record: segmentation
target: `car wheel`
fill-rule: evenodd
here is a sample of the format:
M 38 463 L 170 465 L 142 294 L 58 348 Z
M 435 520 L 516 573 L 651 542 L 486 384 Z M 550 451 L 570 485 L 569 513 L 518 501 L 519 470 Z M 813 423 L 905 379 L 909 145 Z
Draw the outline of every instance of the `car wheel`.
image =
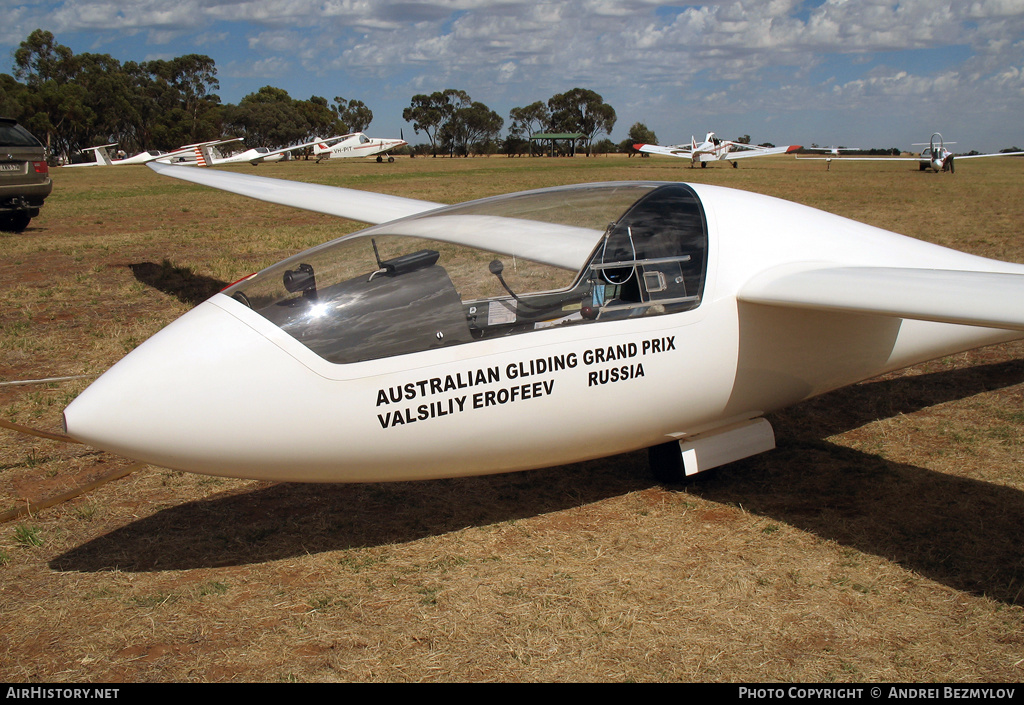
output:
M 25 230 L 31 221 L 31 216 L 24 211 L 20 211 L 0 217 L 0 229 L 5 231 L 19 233 Z

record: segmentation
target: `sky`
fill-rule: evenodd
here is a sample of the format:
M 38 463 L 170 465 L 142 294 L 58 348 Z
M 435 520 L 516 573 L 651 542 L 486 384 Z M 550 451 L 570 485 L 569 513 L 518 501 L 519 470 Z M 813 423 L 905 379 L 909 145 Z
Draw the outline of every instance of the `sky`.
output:
M 13 73 L 13 52 L 32 30 L 42 28 L 75 52 L 108 53 L 123 62 L 165 59 L 197 52 L 215 59 L 222 102 L 232 103 L 268 84 L 285 90 L 294 98 L 361 99 L 374 113 L 368 135 L 395 138 L 401 130 L 410 143 L 428 142 L 400 117 L 414 94 L 459 88 L 508 119 L 509 111 L 577 87 L 594 90 L 615 109 L 618 118 L 610 138 L 619 143 L 637 121 L 654 131 L 660 144 L 677 144 L 711 131 L 728 140 L 748 134 L 754 143 L 910 148 L 938 131 L 960 151 L 987 152 L 1024 144 L 1024 0 L 744 0 L 671 5 L 649 0 L 45 0 L 0 0 L 0 72 Z

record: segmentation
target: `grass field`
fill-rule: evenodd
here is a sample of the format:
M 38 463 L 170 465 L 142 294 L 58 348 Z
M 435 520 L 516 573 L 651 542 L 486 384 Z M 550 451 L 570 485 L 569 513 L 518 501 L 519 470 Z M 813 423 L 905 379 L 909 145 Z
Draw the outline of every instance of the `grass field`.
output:
M 0 525 L 0 682 L 225 681 L 1022 681 L 1024 671 L 1024 343 L 1011 343 L 938 360 L 832 393 L 773 415 L 779 449 L 708 473 L 683 487 L 658 486 L 648 475 L 645 452 L 516 474 L 429 482 L 356 485 L 275 484 L 205 477 L 141 465 L 106 453 L 0 429 L 0 511 L 44 500 L 121 468 L 133 472 L 67 501 Z M 305 248 L 359 228 L 356 223 L 252 201 L 157 176 L 145 167 L 54 170 L 54 193 L 27 233 L 0 235 L 0 382 L 100 373 L 149 336 L 222 286 Z M 989 257 L 1024 262 L 1024 161 L 1010 158 L 958 162 L 955 175 L 924 173 L 905 163 L 823 163 L 770 158 L 698 170 L 668 158 L 400 159 L 393 164 L 290 162 L 236 170 L 450 203 L 533 187 L 609 179 L 703 181 L 780 196 L 895 231 Z M 0 419 L 58 433 L 62 408 L 90 382 L 0 386 Z

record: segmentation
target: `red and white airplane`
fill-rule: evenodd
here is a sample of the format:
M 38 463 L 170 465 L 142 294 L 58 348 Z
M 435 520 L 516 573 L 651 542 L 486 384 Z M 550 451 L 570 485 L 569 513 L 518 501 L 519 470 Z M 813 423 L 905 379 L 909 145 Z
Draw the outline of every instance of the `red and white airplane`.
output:
M 387 153 L 408 143 L 403 139 L 371 138 L 360 132 L 342 136 L 339 142 L 331 145 L 326 142 L 320 142 L 314 145 L 314 153 L 317 162 L 328 159 L 366 157 L 377 155 L 377 162 L 382 162 L 386 157 L 389 162 L 394 162 L 394 157 Z
M 168 176 L 275 203 L 378 224 L 296 255 L 217 293 L 128 354 L 64 410 L 66 433 L 84 443 L 156 465 L 205 474 L 287 481 L 368 482 L 454 477 L 552 466 L 647 448 L 658 476 L 673 480 L 774 448 L 774 434 L 765 414 L 833 389 L 929 359 L 1024 337 L 1024 266 L 966 254 L 775 198 L 706 184 L 619 182 L 545 188 L 451 206 L 342 188 L 153 163 L 149 168 Z
M 698 161 L 703 169 L 709 161 L 730 161 L 733 167 L 737 167 L 736 159 L 789 153 L 800 149 L 799 145 L 768 148 L 737 142 L 719 139 L 713 132 L 708 132 L 703 142 L 698 144 L 693 136 L 689 145 L 664 146 L 645 144 L 635 144 L 634 149 L 641 152 L 690 159 L 692 168 Z
M 944 142 L 941 133 L 934 132 L 928 143 L 914 143 L 913 146 L 925 146 L 919 157 L 843 157 L 834 161 L 873 161 L 892 162 L 909 161 L 918 163 L 920 171 L 932 170 L 936 173 L 948 171 L 952 174 L 955 170 L 955 160 L 1008 156 L 1015 156 L 1024 155 L 1024 152 L 1007 152 L 983 154 L 972 154 L 956 156 L 944 146 L 956 142 Z M 796 159 L 811 160 L 827 160 L 829 169 L 834 157 L 805 157 L 797 156 Z

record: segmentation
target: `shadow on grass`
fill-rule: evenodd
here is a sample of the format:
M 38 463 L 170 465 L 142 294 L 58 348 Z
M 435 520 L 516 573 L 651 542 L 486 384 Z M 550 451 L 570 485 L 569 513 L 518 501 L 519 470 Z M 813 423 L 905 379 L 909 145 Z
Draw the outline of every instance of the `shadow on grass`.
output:
M 228 283 L 209 277 L 195 274 L 191 269 L 174 265 L 165 258 L 160 265 L 150 262 L 145 262 L 128 265 L 137 280 L 160 291 L 173 296 L 183 303 L 198 305 L 227 286 Z
M 1024 493 L 1012 488 L 944 474 L 820 441 L 781 441 L 777 450 L 765 458 L 749 459 L 720 470 L 689 489 L 693 494 L 714 502 L 740 504 L 746 511 L 775 519 L 830 541 L 891 560 L 921 575 L 954 588 L 1008 603 L 1024 604 Z
M 954 588 L 1009 603 L 1024 604 L 1024 491 L 995 484 L 941 473 L 833 444 L 823 439 L 874 421 L 1024 382 L 1024 359 L 861 384 L 839 390 L 783 411 L 774 417 L 778 447 L 774 452 L 723 467 L 687 487 L 693 494 L 715 502 L 741 504 L 745 510 L 776 519 L 828 540 L 891 560 L 924 576 Z
M 89 542 L 54 559 L 50 564 L 55 570 L 98 571 L 115 569 L 137 572 L 257 563 L 310 553 L 408 542 L 473 526 L 485 526 L 579 506 L 651 486 L 646 467 L 646 451 L 611 458 L 548 469 L 489 476 L 428 481 L 362 484 L 271 483 L 260 489 L 220 495 L 166 509 Z
M 688 484 L 685 491 L 715 502 L 732 503 L 863 552 L 882 556 L 945 585 L 1012 604 L 1024 600 L 1024 492 L 1010 488 L 943 474 L 832 444 L 821 439 L 874 420 L 1024 382 L 1024 359 L 1009 362 L 868 383 L 834 392 L 789 409 L 774 418 L 780 442 L 777 451 L 723 467 Z M 644 451 L 556 468 L 493 476 L 436 481 L 350 485 L 273 484 L 254 491 L 218 496 L 167 509 L 78 547 L 50 562 L 55 570 L 97 571 L 106 570 L 146 571 L 249 564 L 317 552 L 406 542 L 471 526 L 484 526 L 578 506 L 652 486 Z

